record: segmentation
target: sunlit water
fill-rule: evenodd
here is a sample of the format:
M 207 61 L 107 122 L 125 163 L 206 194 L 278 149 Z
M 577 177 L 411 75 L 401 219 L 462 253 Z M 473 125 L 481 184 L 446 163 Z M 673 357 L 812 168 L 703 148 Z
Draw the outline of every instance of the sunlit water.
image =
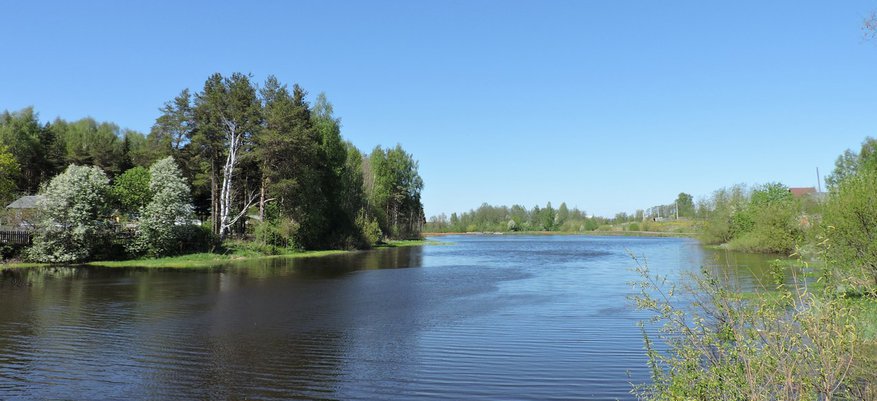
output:
M 47 268 L 3 271 L 0 277 L 0 399 L 314 399 L 469 400 L 630 399 L 631 384 L 649 380 L 640 331 L 635 323 L 646 316 L 631 307 L 629 282 L 637 279 L 629 253 L 645 256 L 653 272 L 673 275 L 714 263 L 713 257 L 692 240 L 663 238 L 549 236 L 464 236 L 441 238 L 455 245 L 402 248 L 310 259 L 274 259 L 209 271 Z M 765 276 L 762 257 L 725 266 L 748 287 Z

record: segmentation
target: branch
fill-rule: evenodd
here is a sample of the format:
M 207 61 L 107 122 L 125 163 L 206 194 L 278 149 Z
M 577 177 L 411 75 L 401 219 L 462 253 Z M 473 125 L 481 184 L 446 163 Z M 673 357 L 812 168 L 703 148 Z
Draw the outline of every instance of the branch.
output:
M 254 191 L 250 194 L 250 199 L 246 202 L 244 206 L 238 215 L 233 218 L 228 220 L 226 227 L 230 227 L 236 223 L 240 218 L 244 216 L 250 207 L 254 204 L 256 199 L 258 198 L 258 194 Z

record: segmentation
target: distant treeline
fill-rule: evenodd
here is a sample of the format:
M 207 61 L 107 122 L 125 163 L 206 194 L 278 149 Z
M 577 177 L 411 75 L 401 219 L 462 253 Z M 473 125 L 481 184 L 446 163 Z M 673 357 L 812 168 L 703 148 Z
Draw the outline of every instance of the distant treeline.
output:
M 376 147 L 366 155 L 341 136 L 341 125 L 331 105 L 322 93 L 309 105 L 305 90 L 295 84 L 291 89 L 272 76 L 259 88 L 244 74 L 236 73 L 226 77 L 216 73 L 207 79 L 201 91 L 191 93 L 187 88 L 163 106 L 149 134 L 119 128 L 117 124 L 86 118 L 72 122 L 60 119 L 43 123 L 32 108 L 0 114 L 0 199 L 4 204 L 22 194 L 34 194 L 69 165 L 98 166 L 112 181 L 134 168 L 146 168 L 167 157 L 173 158 L 191 189 L 194 210 L 216 236 L 223 238 L 244 234 L 257 234 L 262 241 L 305 248 L 339 248 L 364 247 L 385 237 L 396 238 L 418 237 L 425 220 L 420 197 L 423 182 L 418 173 L 418 162 L 399 145 L 392 148 Z M 135 221 L 139 211 L 121 202 L 117 205 L 123 216 Z
M 429 232 L 502 232 L 525 231 L 551 231 L 570 232 L 593 231 L 603 225 L 611 223 L 615 220 L 598 217 L 589 216 L 583 211 L 576 208 L 569 209 L 564 201 L 556 210 L 549 201 L 544 208 L 537 205 L 530 209 L 520 205 L 506 206 L 494 206 L 484 203 L 479 208 L 460 214 L 452 213 L 450 217 L 444 214 L 431 217 L 423 229 Z

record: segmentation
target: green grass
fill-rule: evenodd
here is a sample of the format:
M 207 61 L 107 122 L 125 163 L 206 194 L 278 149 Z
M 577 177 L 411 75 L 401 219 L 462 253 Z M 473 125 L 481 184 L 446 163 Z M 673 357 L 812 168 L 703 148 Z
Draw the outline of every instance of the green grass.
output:
M 171 257 L 147 259 L 140 259 L 120 261 L 99 261 L 86 263 L 85 265 L 90 266 L 120 268 L 127 267 L 164 268 L 207 268 L 214 267 L 232 262 L 250 260 L 276 258 L 289 258 L 316 257 L 340 254 L 348 252 L 341 250 L 324 250 L 320 251 L 307 251 L 289 252 L 273 255 L 263 255 L 249 254 L 245 255 L 237 254 L 225 254 L 203 253 L 193 254 Z
M 11 263 L 0 263 L 0 268 L 6 269 L 7 268 L 26 268 L 41 267 L 48 266 L 50 265 L 45 263 L 23 262 L 13 262 Z
M 202 269 L 215 267 L 234 262 L 263 259 L 278 258 L 290 258 L 317 257 L 341 254 L 349 252 L 344 250 L 301 251 L 284 248 L 260 246 L 256 244 L 237 241 L 230 241 L 224 245 L 229 251 L 225 253 L 200 253 L 160 258 L 150 258 L 116 261 L 98 261 L 83 263 L 82 266 L 89 266 L 115 268 L 139 267 L 144 268 Z M 375 249 L 433 245 L 448 245 L 452 243 L 430 240 L 402 240 L 392 241 L 375 247 Z M 30 263 L 22 262 L 0 264 L 0 268 L 27 268 L 51 266 L 51 264 L 43 263 Z
M 448 242 L 444 242 L 432 240 L 394 240 L 386 243 L 377 245 L 374 247 L 375 249 L 388 248 L 406 247 L 417 246 L 432 246 L 451 245 L 452 243 Z
M 852 305 L 855 314 L 857 318 L 856 321 L 861 334 L 865 339 L 873 341 L 877 340 L 877 299 L 866 297 L 849 299 L 849 301 Z

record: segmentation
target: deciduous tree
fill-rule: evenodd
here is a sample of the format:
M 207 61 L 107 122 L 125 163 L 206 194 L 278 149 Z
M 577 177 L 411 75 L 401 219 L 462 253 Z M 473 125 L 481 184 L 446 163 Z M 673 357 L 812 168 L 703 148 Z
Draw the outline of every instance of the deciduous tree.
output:
M 246 212 L 256 199 L 256 192 L 248 193 L 235 179 L 236 169 L 248 150 L 251 138 L 261 125 L 261 107 L 254 88 L 247 75 L 236 73 L 225 79 L 219 74 L 215 74 L 208 79 L 203 92 L 197 95 L 195 115 L 199 127 L 196 139 L 202 147 L 202 153 L 211 165 L 211 187 L 213 200 L 214 230 L 222 239 L 228 234 L 231 228 Z
M 150 167 L 149 174 L 150 178 L 149 189 L 152 194 L 151 199 L 147 205 L 141 208 L 139 225 L 136 237 L 129 247 L 129 251 L 133 254 L 145 254 L 153 257 L 170 255 L 181 251 L 180 241 L 183 236 L 183 231 L 186 226 L 191 224 L 194 209 L 191 203 L 190 189 L 172 157 L 168 157 L 157 162 Z
M 150 189 L 150 173 L 148 169 L 139 166 L 130 169 L 121 175 L 115 178 L 112 187 L 111 193 L 116 204 L 120 207 L 120 211 L 127 214 L 138 213 L 152 199 L 152 192 Z
M 29 253 L 30 258 L 41 262 L 64 263 L 86 261 L 108 245 L 112 232 L 107 221 L 110 210 L 109 205 L 109 179 L 99 167 L 70 165 L 64 172 L 52 179 L 43 193 L 43 199 L 38 202 L 39 217 L 32 247 Z
M 19 166 L 13 155 L 10 153 L 5 145 L 0 145 L 0 207 L 5 206 L 6 203 L 10 201 L 16 191 L 16 180 L 19 175 Z

